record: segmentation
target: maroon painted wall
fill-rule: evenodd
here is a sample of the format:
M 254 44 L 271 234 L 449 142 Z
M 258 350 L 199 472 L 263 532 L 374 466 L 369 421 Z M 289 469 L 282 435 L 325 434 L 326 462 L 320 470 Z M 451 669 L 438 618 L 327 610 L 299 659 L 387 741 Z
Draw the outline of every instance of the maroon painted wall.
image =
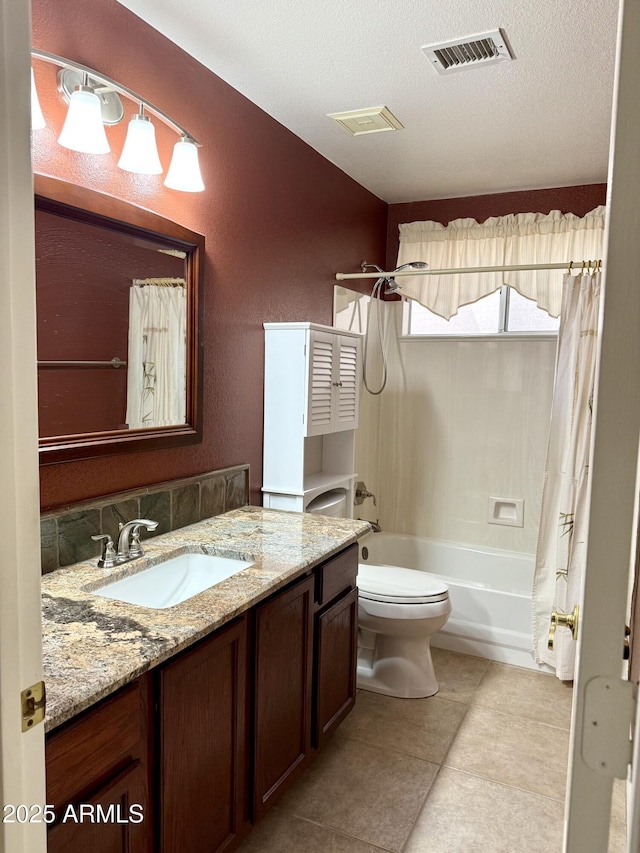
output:
M 55 91 L 55 68 L 35 59 L 33 65 L 48 128 L 33 133 L 33 170 L 92 188 L 145 207 L 206 235 L 205 295 L 204 439 L 201 445 L 41 467 L 41 506 L 45 509 L 104 494 L 246 462 L 251 464 L 252 503 L 260 503 L 263 387 L 263 322 L 306 320 L 330 324 L 335 271 L 357 270 L 361 259 L 384 263 L 387 207 L 273 119 L 115 1 L 105 0 L 89 4 L 75 0 L 33 0 L 33 46 L 86 64 L 139 92 L 185 126 L 203 145 L 200 156 L 206 191 L 196 195 L 164 189 L 161 176 L 134 176 L 116 167 L 126 131 L 126 121 L 107 131 L 113 149 L 110 155 L 92 156 L 69 151 L 56 144 L 66 109 Z M 176 135 L 155 121 L 161 159 L 166 171 Z M 135 111 L 131 103 L 124 102 L 127 115 Z
M 386 269 L 392 269 L 396 266 L 399 243 L 398 224 L 417 221 L 437 221 L 444 225 L 457 218 L 472 218 L 482 222 L 491 217 L 530 212 L 545 213 L 556 210 L 581 216 L 606 202 L 606 183 L 580 186 L 504 193 L 469 197 L 389 204 L 387 240 Z

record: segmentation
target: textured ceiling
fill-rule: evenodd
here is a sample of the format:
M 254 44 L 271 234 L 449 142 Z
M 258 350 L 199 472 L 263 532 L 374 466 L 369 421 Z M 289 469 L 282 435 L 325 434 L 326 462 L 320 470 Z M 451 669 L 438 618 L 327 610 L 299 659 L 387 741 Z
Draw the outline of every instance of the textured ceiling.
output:
M 194 0 L 120 0 L 124 5 L 155 27 L 376 195 L 389 203 L 606 181 L 614 69 L 618 0 L 390 0 L 234 0 L 228 3 Z M 498 29 L 505 31 L 516 60 L 440 76 L 429 65 L 420 46 Z M 386 104 L 406 129 L 351 137 L 325 114 Z

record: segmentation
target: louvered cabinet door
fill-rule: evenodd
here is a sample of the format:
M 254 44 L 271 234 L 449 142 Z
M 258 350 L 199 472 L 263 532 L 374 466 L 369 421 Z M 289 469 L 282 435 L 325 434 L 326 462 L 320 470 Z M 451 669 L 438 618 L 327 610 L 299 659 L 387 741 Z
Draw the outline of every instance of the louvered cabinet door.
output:
M 310 436 L 324 434 L 333 431 L 334 401 L 334 347 L 335 335 L 311 329 L 309 341 L 309 382 L 307 424 L 306 434 Z
M 336 339 L 335 365 L 337 369 L 334 420 L 333 430 L 341 430 L 356 429 L 358 425 L 359 395 L 359 379 L 358 375 L 359 357 L 359 341 L 349 337 L 338 335 Z

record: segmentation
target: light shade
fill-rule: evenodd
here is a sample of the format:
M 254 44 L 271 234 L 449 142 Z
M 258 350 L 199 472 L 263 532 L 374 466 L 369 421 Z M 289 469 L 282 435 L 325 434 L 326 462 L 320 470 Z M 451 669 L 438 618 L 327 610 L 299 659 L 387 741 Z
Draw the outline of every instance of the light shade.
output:
M 205 189 L 199 166 L 197 147 L 193 141 L 187 138 L 183 138 L 175 144 L 173 156 L 164 184 L 169 188 L 189 192 L 199 192 Z
M 64 125 L 58 140 L 59 144 L 72 150 L 87 153 L 108 153 L 110 149 L 104 128 L 99 97 L 89 87 L 79 86 L 71 95 L 69 107 Z
M 31 129 L 36 130 L 45 128 L 46 124 L 41 108 L 36 88 L 33 69 L 31 69 Z
M 155 135 L 155 129 L 149 118 L 141 114 L 133 115 L 130 121 L 124 146 L 118 165 L 123 170 L 141 174 L 161 174 L 163 170 L 158 154 Z

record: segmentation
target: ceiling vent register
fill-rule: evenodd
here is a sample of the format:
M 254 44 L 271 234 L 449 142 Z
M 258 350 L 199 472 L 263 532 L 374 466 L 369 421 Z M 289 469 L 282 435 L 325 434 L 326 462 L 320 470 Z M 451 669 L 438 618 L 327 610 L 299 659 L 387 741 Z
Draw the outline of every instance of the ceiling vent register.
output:
M 421 48 L 437 72 L 442 75 L 482 65 L 486 65 L 514 59 L 502 30 L 495 31 L 432 45 L 426 45 Z

